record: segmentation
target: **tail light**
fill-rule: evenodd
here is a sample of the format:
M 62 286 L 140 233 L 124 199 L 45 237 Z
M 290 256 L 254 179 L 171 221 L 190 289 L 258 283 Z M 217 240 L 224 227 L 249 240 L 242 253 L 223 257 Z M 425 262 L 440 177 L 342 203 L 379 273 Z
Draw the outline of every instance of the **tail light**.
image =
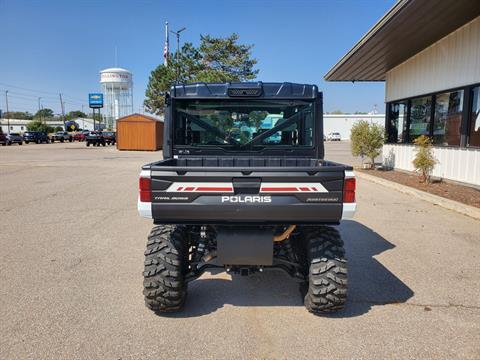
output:
M 143 202 L 151 202 L 151 180 L 150 178 L 140 177 L 139 182 L 139 189 L 140 201 Z
M 355 203 L 356 178 L 348 178 L 344 181 L 343 202 L 346 203 Z

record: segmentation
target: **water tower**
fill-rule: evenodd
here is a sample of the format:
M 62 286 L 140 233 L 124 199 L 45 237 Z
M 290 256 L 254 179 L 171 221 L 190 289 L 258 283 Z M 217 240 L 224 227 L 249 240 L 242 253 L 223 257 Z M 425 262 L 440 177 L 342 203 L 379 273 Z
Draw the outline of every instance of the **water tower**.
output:
M 111 68 L 100 71 L 100 82 L 102 87 L 102 91 L 104 95 L 104 107 L 106 122 L 106 127 L 114 129 L 116 128 L 116 120 L 119 118 L 133 113 L 133 88 L 132 73 L 126 69 L 120 68 Z

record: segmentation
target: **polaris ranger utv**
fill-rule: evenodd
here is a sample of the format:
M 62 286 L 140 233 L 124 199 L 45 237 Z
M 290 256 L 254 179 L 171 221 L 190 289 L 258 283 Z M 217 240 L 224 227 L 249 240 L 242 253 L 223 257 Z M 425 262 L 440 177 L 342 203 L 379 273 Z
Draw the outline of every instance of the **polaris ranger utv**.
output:
M 313 313 L 333 312 L 345 305 L 347 290 L 347 266 L 342 240 L 337 230 L 329 225 L 337 225 L 343 219 L 352 217 L 355 210 L 355 177 L 351 167 L 324 160 L 322 94 L 315 85 L 284 83 L 236 83 L 214 84 L 198 83 L 173 86 L 166 99 L 163 155 L 164 160 L 145 165 L 140 173 L 138 207 L 141 216 L 152 219 L 155 226 L 149 235 L 145 254 L 144 291 L 146 306 L 158 313 L 179 311 L 185 303 L 188 283 L 209 269 L 223 269 L 230 273 L 245 275 L 273 269 L 282 270 L 300 282 L 306 308 Z

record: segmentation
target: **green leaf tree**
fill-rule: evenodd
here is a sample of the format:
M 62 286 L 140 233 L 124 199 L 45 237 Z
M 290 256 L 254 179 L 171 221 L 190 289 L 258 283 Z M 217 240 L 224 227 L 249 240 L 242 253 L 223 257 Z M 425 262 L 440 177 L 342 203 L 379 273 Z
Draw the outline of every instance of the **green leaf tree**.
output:
M 45 119 L 54 117 L 54 113 L 52 109 L 47 108 L 43 108 L 45 109 L 38 110 L 34 116 L 34 119 Z
M 49 133 L 50 127 L 45 123 L 39 120 L 33 120 L 27 124 L 27 130 L 30 131 L 36 131 Z
M 253 80 L 257 75 L 259 70 L 254 70 L 254 66 L 257 64 L 257 60 L 252 58 L 251 52 L 253 45 L 238 44 L 239 35 L 233 32 L 229 37 L 223 38 L 218 38 L 207 35 L 202 35 L 199 49 L 204 67 L 196 76 L 196 81 L 215 82 L 240 81 Z
M 175 81 L 176 75 L 175 69 L 171 66 L 167 67 L 163 65 L 159 65 L 156 69 L 152 71 L 149 80 L 145 94 L 146 98 L 144 102 L 145 107 L 148 112 L 158 114 L 158 115 L 163 114 L 164 107 L 165 101 L 165 95 Z
M 70 111 L 70 112 L 66 114 L 66 120 L 73 120 L 79 118 L 85 118 L 88 116 L 83 112 L 78 110 L 76 111 Z
M 412 162 L 414 167 L 416 171 L 421 173 L 422 182 L 431 183 L 431 174 L 435 166 L 438 162 L 434 156 L 433 151 L 432 139 L 424 135 L 421 135 L 414 140 L 414 144 L 417 146 L 415 158 Z
M 201 36 L 201 43 L 197 49 L 192 43 L 185 43 L 179 53 L 169 54 L 169 66 L 160 65 L 155 69 L 151 73 L 146 91 L 144 104 L 148 112 L 159 114 L 163 113 L 166 93 L 175 82 L 183 83 L 200 82 L 215 82 L 242 81 L 254 79 L 259 72 L 253 68 L 258 61 L 252 57 L 251 51 L 254 45 L 238 44 L 239 36 L 235 33 L 225 38 L 217 38 L 209 35 Z
M 6 112 L 2 114 L 3 118 L 16 119 L 30 120 L 33 119 L 33 115 L 31 113 L 27 112 L 13 111 L 15 112 Z
M 354 156 L 368 157 L 371 161 L 372 166 L 374 168 L 375 160 L 381 153 L 381 149 L 384 142 L 384 128 L 378 124 L 370 123 L 367 121 L 361 120 L 352 126 L 350 140 L 351 138 L 351 151 Z

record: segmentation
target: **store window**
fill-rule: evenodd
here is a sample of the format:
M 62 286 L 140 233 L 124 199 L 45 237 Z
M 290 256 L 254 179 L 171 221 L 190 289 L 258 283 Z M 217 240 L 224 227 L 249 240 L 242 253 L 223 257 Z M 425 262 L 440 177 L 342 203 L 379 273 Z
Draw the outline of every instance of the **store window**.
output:
M 480 147 L 480 86 L 479 86 L 472 89 L 472 95 L 471 93 L 472 101 L 472 105 L 470 113 L 470 122 L 471 122 L 469 138 L 469 146 Z
M 435 95 L 435 110 L 433 128 L 433 139 L 435 144 L 446 146 L 460 146 L 460 132 L 462 119 L 463 103 L 463 97 L 464 93 L 462 89 L 461 91 L 448 92 Z
M 389 108 L 389 118 L 388 141 L 390 143 L 401 143 L 405 142 L 406 128 L 407 114 L 408 104 L 405 100 L 404 102 L 400 102 L 390 103 Z
M 411 143 L 413 140 L 422 135 L 429 136 L 431 115 L 431 109 L 432 101 L 430 96 L 424 97 L 416 98 L 411 100 L 410 126 L 409 127 L 409 139 Z

